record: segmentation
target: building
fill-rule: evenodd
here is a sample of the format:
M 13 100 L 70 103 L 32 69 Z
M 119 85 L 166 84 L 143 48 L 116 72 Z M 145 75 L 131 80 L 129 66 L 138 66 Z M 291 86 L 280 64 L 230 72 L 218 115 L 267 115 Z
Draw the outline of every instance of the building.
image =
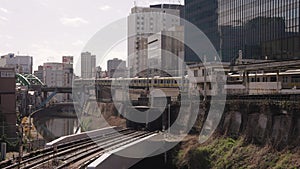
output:
M 220 41 L 218 27 L 218 0 L 185 0 L 185 19 L 199 28 L 209 39 L 213 45 L 216 50 L 219 51 Z M 197 56 L 190 48 L 186 47 L 185 50 L 185 61 L 188 63 L 193 62 L 197 62 L 201 61 L 200 58 L 204 56 Z M 185 26 L 185 43 L 188 44 L 193 43 L 194 39 L 193 30 L 190 26 Z M 212 59 L 208 57 L 208 61 L 212 60 Z M 204 59 L 203 57 L 202 60 Z
M 171 75 L 174 76 L 178 76 L 179 74 L 179 62 L 180 64 L 179 59 L 183 60 L 183 56 L 181 56 L 184 50 L 184 35 L 183 26 L 177 26 L 166 31 L 162 31 L 156 34 L 154 34 L 148 37 L 148 63 L 149 67 L 158 69 L 167 72 Z
M 81 77 L 84 78 L 95 78 L 96 74 L 96 56 L 91 54 L 90 52 L 84 52 L 82 53 L 81 54 Z
M 43 76 L 43 67 L 41 64 L 39 67 L 38 65 L 38 70 L 34 71 L 34 75 L 38 78 L 43 82 L 44 77 Z
M 16 108 L 16 83 L 15 72 L 14 68 L 0 68 L 0 116 L 1 136 L 3 136 L 10 140 L 15 140 L 17 136 L 16 135 L 16 123 L 17 119 Z
M 17 55 L 10 53 L 12 54 L 6 54 L 8 55 L 1 56 L 0 61 L 0 67 L 15 68 L 16 73 L 25 74 L 32 74 L 33 64 L 33 58 L 30 56 L 15 56 Z
M 53 63 L 55 62 L 44 63 L 43 68 L 43 83 L 49 87 L 72 87 L 74 75 L 73 64 L 73 57 L 71 56 L 65 57 L 64 55 L 63 60 L 62 58 L 63 63 Z M 67 101 L 71 100 L 71 95 L 69 94 L 59 94 L 55 97 L 58 102 Z
M 238 56 L 239 51 L 242 51 L 244 59 L 260 59 L 283 60 L 299 59 L 300 55 L 300 51 L 299 20 L 300 12 L 299 8 L 300 4 L 300 0 L 290 0 L 274 1 L 270 0 L 262 1 L 252 0 L 246 1 L 234 0 L 230 1 L 220 0 L 213 0 L 209 1 L 203 0 L 185 0 L 185 13 L 186 19 L 200 28 L 209 38 L 219 53 L 222 61 L 226 61 L 233 62 Z M 186 52 L 186 61 L 193 61 L 196 57 L 190 52 Z M 189 36 L 189 30 L 186 29 L 185 40 L 192 41 L 193 37 Z M 208 58 L 212 60 L 213 55 Z
M 111 77 L 123 77 L 127 75 L 125 73 L 126 69 L 126 61 L 124 61 L 120 59 L 115 58 L 111 60 L 108 60 L 107 63 L 107 68 L 108 76 Z
M 184 7 L 180 5 L 162 4 L 155 5 L 148 7 L 134 7 L 131 9 L 131 13 L 128 18 L 128 66 L 131 78 L 148 68 L 147 63 L 148 59 L 147 54 L 147 45 L 148 37 L 153 34 L 157 33 L 164 30 L 167 30 L 172 27 L 180 25 L 180 20 L 181 12 Z

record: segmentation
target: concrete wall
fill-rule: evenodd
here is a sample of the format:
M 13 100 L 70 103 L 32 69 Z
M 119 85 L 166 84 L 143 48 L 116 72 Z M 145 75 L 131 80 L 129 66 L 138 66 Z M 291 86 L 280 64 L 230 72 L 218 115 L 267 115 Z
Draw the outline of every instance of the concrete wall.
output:
M 220 123 L 218 128 L 219 132 L 228 136 L 234 137 L 245 136 L 246 140 L 249 142 L 261 145 L 269 144 L 278 149 L 282 149 L 288 146 L 299 146 L 300 134 L 300 106 L 294 102 L 286 101 L 277 101 L 279 102 L 260 100 L 253 101 L 247 100 L 232 100 L 227 102 L 221 123 Z

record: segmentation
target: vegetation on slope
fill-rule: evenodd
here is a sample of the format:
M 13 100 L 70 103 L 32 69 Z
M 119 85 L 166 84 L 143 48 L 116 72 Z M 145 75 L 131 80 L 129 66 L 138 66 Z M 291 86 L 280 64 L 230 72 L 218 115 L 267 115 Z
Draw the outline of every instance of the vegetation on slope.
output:
M 187 169 L 208 169 L 212 168 L 219 169 L 233 169 L 237 168 L 248 169 L 255 169 L 259 168 L 264 169 L 270 168 L 275 169 L 293 169 L 300 168 L 300 148 L 288 149 L 279 152 L 275 150 L 269 146 L 265 146 L 261 147 L 256 145 L 246 143 L 244 139 L 242 138 L 235 140 L 231 138 L 222 138 L 213 139 L 209 144 L 201 145 L 187 146 L 191 145 L 191 141 L 183 143 L 180 150 L 176 154 L 174 161 L 176 168 Z M 194 138 L 195 141 L 198 138 Z

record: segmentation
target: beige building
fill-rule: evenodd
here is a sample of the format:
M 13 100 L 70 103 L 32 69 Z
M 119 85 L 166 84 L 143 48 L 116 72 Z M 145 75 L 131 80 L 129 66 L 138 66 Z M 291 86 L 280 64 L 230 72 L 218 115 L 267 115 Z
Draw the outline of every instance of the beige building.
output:
M 16 73 L 25 74 L 32 74 L 33 64 L 33 58 L 30 56 L 17 56 L 14 54 L 6 54 L 8 55 L 1 56 L 0 61 L 0 67 L 15 68 Z
M 90 52 L 84 52 L 82 53 L 81 54 L 81 77 L 84 78 L 95 78 L 96 74 L 96 56 L 91 54 Z
M 148 44 L 148 37 L 153 34 L 157 33 L 164 30 L 167 30 L 172 27 L 180 25 L 180 10 L 175 8 L 179 5 L 175 5 L 174 10 L 172 5 L 161 5 L 161 8 L 157 6 L 147 7 L 134 7 L 131 9 L 131 13 L 128 18 L 128 66 L 131 78 L 135 76 L 140 72 L 147 69 L 148 65 L 148 52 L 147 48 Z
M 176 26 L 166 31 L 162 31 L 156 34 L 152 35 L 148 37 L 148 63 L 149 67 L 158 69 L 167 72 L 173 76 L 178 76 L 179 74 L 179 69 L 180 59 L 183 61 L 184 43 L 183 44 L 184 39 L 184 35 L 183 26 Z
M 62 63 L 53 63 L 55 62 L 44 63 L 43 68 L 43 78 L 44 84 L 48 86 L 49 87 L 72 87 L 73 77 L 74 77 L 73 62 L 73 57 L 67 56 L 69 57 L 64 56 L 62 61 L 64 62 Z M 58 94 L 56 97 L 57 101 L 61 102 L 64 101 L 69 101 L 71 98 L 70 94 Z

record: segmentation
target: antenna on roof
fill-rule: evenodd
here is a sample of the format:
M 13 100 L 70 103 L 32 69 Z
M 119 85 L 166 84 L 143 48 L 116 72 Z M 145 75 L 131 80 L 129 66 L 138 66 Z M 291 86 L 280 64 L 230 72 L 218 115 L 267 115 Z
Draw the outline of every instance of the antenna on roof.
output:
M 135 0 L 134 2 L 134 7 L 138 6 L 137 5 L 137 2 Z

